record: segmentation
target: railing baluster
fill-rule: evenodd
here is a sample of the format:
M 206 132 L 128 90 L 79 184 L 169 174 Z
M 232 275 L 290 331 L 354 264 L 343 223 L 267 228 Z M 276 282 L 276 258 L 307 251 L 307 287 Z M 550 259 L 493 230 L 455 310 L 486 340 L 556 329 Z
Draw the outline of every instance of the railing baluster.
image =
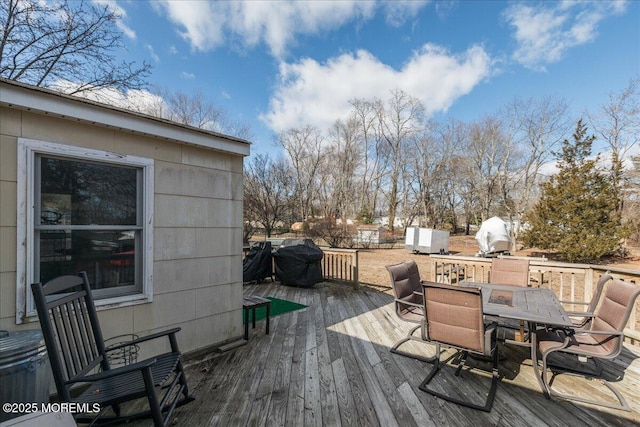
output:
M 355 288 L 359 288 L 358 275 L 358 261 L 357 250 L 349 249 L 345 249 L 323 248 L 324 255 L 321 262 L 322 266 L 323 277 L 327 280 L 333 280 L 353 284 Z

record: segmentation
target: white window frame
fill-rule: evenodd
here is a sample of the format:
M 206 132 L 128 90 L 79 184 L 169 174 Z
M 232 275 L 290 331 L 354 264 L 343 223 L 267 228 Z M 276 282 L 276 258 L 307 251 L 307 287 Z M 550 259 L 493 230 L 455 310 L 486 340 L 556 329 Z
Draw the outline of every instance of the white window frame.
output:
M 96 300 L 96 308 L 101 309 L 114 308 L 152 302 L 153 298 L 153 244 L 154 192 L 154 160 L 147 158 L 24 138 L 18 138 L 17 168 L 17 249 L 16 284 L 16 324 L 38 320 L 30 284 L 34 281 L 34 254 L 35 174 L 36 155 L 50 155 L 80 161 L 91 161 L 133 167 L 142 169 L 143 180 L 142 191 L 143 210 L 142 289 L 140 293 Z

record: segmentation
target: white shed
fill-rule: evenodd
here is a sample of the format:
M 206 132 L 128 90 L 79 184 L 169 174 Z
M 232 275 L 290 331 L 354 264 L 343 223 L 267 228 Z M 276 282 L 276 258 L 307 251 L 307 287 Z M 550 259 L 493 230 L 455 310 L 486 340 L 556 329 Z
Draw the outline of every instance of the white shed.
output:
M 389 234 L 385 228 L 386 227 L 375 225 L 361 225 L 356 228 L 356 243 L 365 245 L 372 244 L 378 244 L 387 242 L 389 239 Z

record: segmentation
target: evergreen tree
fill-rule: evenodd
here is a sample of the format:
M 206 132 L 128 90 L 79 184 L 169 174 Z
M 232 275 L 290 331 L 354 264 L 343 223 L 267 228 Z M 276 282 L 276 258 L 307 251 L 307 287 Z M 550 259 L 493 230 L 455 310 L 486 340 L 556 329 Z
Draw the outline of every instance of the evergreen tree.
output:
M 565 139 L 562 144 L 558 173 L 542 184 L 542 194 L 540 199 L 525 219 L 529 226 L 523 237 L 524 245 L 556 251 L 562 260 L 572 262 L 596 260 L 606 254 L 611 253 L 617 249 L 624 234 L 618 207 L 619 200 L 615 188 L 615 180 L 609 175 L 597 169 L 598 158 L 589 160 L 595 136 L 586 136 L 587 128 L 579 119 L 573 138 L 573 143 Z
M 357 221 L 363 224 L 373 224 L 373 214 L 367 207 L 363 207 L 356 217 Z

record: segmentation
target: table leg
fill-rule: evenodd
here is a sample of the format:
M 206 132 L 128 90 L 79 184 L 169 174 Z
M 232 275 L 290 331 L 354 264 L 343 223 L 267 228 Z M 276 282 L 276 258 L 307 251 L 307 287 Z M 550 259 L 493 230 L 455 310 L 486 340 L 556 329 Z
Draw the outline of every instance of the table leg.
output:
M 244 310 L 244 315 L 245 319 L 244 326 L 245 330 L 244 331 L 244 339 L 248 341 L 249 333 L 249 309 L 247 308 L 245 309 Z
M 542 375 L 539 368 L 538 364 L 537 351 L 537 335 L 535 332 L 537 328 L 537 324 L 534 322 L 529 322 L 529 329 L 531 348 L 531 357 L 532 365 L 534 372 L 536 378 L 545 398 L 550 399 L 550 393 L 544 383 L 542 379 Z
M 515 341 L 522 342 L 526 341 L 525 340 L 525 332 L 524 321 L 521 320 L 520 322 L 520 326 L 519 331 L 516 332 Z
M 269 334 L 270 316 L 270 304 L 266 304 L 266 334 Z
M 252 326 L 255 330 L 256 324 L 256 308 L 253 308 L 252 311 Z

